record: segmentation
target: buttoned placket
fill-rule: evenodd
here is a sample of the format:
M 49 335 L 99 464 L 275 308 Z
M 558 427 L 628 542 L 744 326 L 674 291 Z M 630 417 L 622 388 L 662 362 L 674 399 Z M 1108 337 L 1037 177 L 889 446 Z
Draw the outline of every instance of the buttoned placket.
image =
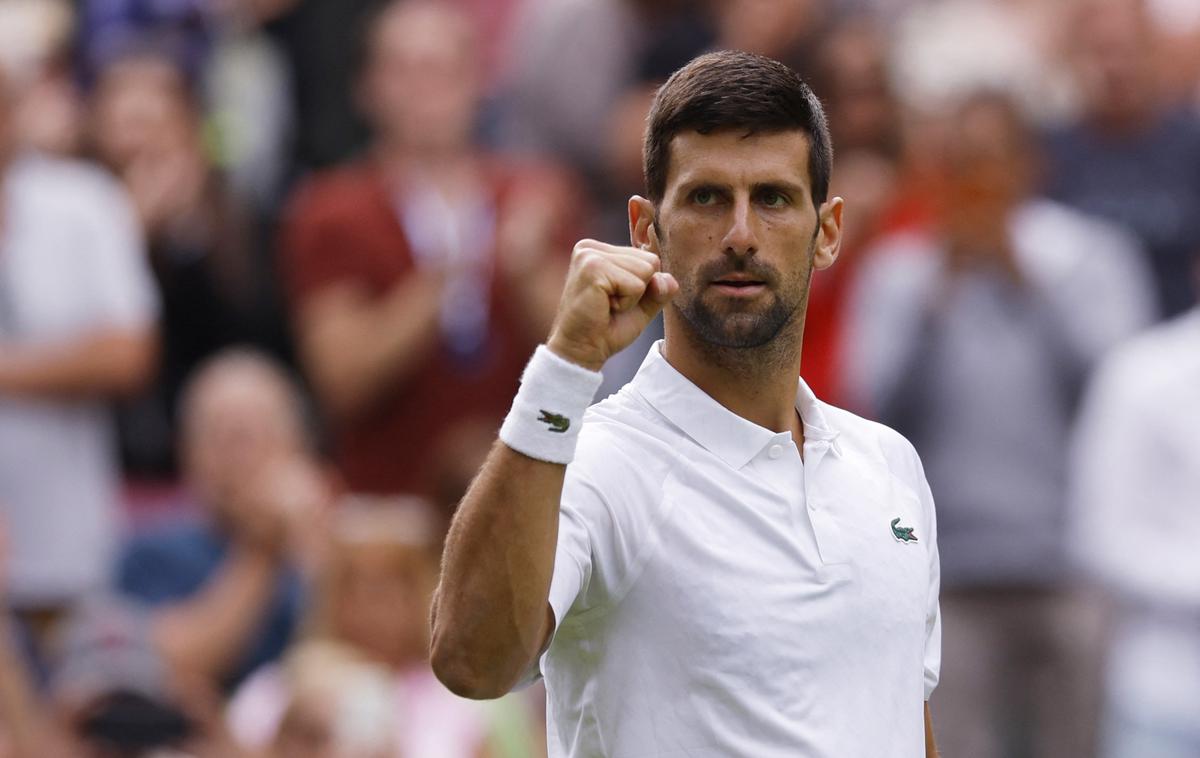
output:
M 835 437 L 818 437 L 806 436 L 803 463 L 803 498 L 807 519 L 814 534 L 823 565 L 827 567 L 845 564 L 847 560 L 840 528 L 832 510 L 833 503 L 819 485 L 821 464 L 829 453 L 837 454 L 837 442 Z

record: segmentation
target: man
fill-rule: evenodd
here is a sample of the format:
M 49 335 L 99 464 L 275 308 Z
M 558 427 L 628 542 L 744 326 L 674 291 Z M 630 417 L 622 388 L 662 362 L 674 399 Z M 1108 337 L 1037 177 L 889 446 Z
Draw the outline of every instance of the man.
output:
M 1189 104 L 1172 104 L 1156 64 L 1162 59 L 1162 39 L 1150 16 L 1149 3 L 1139 0 L 1078 0 L 1072 7 L 1072 45 L 1084 108 L 1079 119 L 1053 131 L 1048 137 L 1047 194 L 1078 209 L 1125 226 L 1139 238 L 1155 281 L 1160 317 L 1172 317 L 1190 308 L 1198 297 L 1189 263 L 1200 249 L 1200 164 L 1200 119 Z
M 531 361 L 497 444 L 465 498 L 450 531 L 433 616 L 432 663 L 445 684 L 467 697 L 498 697 L 538 667 L 547 681 L 551 756 L 934 756 L 927 708 L 939 667 L 938 563 L 933 505 L 916 453 L 897 433 L 817 401 L 797 375 L 811 271 L 832 265 L 840 245 L 843 201 L 827 194 L 832 157 L 820 102 L 790 68 L 745 52 L 702 55 L 674 74 L 658 93 L 650 114 L 644 159 L 648 196 L 629 200 L 631 248 L 584 240 L 577 244 L 553 332 Z M 605 359 L 628 343 L 664 308 L 665 332 L 630 385 L 582 416 Z
M 115 397 L 133 392 L 149 379 L 155 366 L 157 302 L 133 208 L 118 184 L 97 169 L 75 162 L 17 151 L 12 118 L 16 87 L 0 73 L 0 436 L 0 514 L 11 536 L 10 602 L 27 616 L 46 620 L 90 590 L 103 587 L 116 534 L 119 476 L 108 404 Z
M 301 596 L 295 549 L 302 524 L 313 524 L 331 496 L 328 487 L 311 459 L 298 391 L 274 363 L 254 352 L 234 350 L 219 354 L 202 367 L 184 391 L 181 413 L 181 448 L 185 480 L 203 511 L 200 518 L 158 527 L 132 538 L 124 549 L 117 570 L 118 590 L 154 608 L 155 639 L 172 669 L 229 688 L 257 666 L 280 655 L 301 615 Z
M 941 746 L 948 755 L 999 758 L 1020 744 L 1028 756 L 1090 755 L 1100 625 L 1094 601 L 1071 580 L 1064 543 L 1067 447 L 1079 392 L 1096 357 L 1152 320 L 1153 293 L 1136 246 L 1121 230 L 1030 194 L 1037 161 L 1036 147 L 1021 114 L 1006 96 L 985 91 L 948 108 L 946 136 L 933 162 L 938 169 L 929 194 L 937 221 L 931 231 L 894 234 L 880 241 L 862 266 L 851 296 L 846 337 L 847 377 L 856 403 L 909 438 L 921 453 L 931 485 L 938 491 L 945 668 L 934 703 L 942 722 Z
M 555 173 L 484 153 L 472 141 L 480 94 L 473 32 L 467 18 L 447 4 L 425 0 L 403 0 L 386 5 L 369 28 L 362 79 L 363 105 L 376 132 L 370 152 L 362 160 L 315 177 L 298 193 L 283 230 L 283 265 L 289 284 L 299 353 L 332 433 L 335 459 L 350 488 L 357 492 L 432 494 L 432 473 L 443 440 L 481 419 L 494 427 L 502 418 L 525 361 L 549 328 L 566 267 L 565 245 L 571 196 Z
M 226 180 L 210 161 L 204 141 L 204 120 L 194 83 L 189 81 L 173 50 L 154 47 L 146 40 L 114 53 L 98 71 L 90 102 L 94 154 L 124 183 L 136 209 L 162 304 L 162 356 L 158 375 L 150 388 L 122 407 L 119 419 L 125 474 L 131 478 L 169 480 L 177 476 L 175 413 L 183 384 L 203 361 L 230 344 L 250 343 L 282 350 L 284 326 L 273 263 L 266 257 L 267 244 L 257 245 L 249 215 L 237 205 Z
M 1200 527 L 1200 393 L 1200 306 L 1121 345 L 1102 362 L 1089 389 L 1074 438 L 1071 528 L 1077 555 L 1086 568 L 1109 588 L 1115 600 L 1116 622 L 1108 653 L 1106 704 L 1099 755 L 1105 758 L 1178 758 L 1200 755 L 1200 593 L 1200 564 L 1194 539 Z

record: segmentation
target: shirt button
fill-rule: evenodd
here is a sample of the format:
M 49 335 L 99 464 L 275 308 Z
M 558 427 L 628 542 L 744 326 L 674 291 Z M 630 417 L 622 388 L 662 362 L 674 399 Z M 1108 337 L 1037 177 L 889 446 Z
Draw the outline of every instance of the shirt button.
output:
M 772 459 L 778 459 L 782 454 L 783 450 L 781 446 L 777 444 L 771 446 L 768 450 L 768 456 Z

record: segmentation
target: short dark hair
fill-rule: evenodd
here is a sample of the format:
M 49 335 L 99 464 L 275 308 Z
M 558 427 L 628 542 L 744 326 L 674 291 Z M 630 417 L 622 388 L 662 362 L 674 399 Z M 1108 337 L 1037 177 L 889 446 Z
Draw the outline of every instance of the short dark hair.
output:
M 832 164 L 832 145 L 824 111 L 817 97 L 796 72 L 784 64 L 764 56 L 738 51 L 719 51 L 699 56 L 674 73 L 657 92 L 650 110 L 643 151 L 643 166 L 647 194 L 654 203 L 661 202 L 666 190 L 670 144 L 675 135 L 691 129 L 703 134 L 730 129 L 743 129 L 748 134 L 777 132 L 795 129 L 805 132 L 809 139 L 809 177 L 814 206 L 827 200 Z

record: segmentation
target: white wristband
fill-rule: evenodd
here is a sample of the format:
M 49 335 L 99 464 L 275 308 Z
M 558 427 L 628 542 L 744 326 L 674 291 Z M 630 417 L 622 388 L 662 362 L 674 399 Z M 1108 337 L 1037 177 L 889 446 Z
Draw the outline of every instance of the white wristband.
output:
M 572 461 L 584 414 L 602 381 L 602 374 L 588 369 L 561 358 L 544 345 L 540 345 L 524 370 L 517 395 L 499 433 L 500 440 L 514 450 L 530 457 L 552 463 L 566 464 Z

